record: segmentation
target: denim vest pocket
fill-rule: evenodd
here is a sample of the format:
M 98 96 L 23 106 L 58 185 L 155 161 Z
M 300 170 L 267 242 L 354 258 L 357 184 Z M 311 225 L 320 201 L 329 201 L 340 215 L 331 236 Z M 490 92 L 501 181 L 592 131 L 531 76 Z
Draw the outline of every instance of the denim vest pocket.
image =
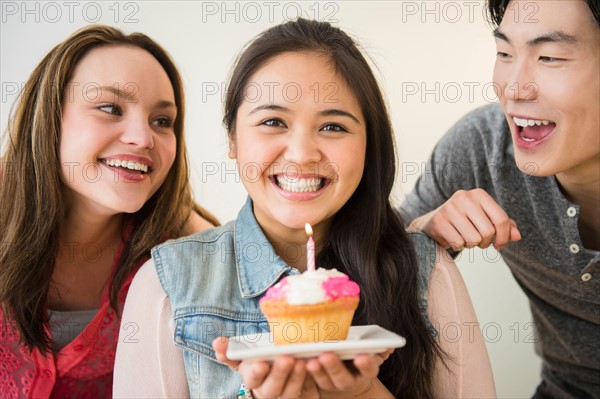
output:
M 195 308 L 180 309 L 176 311 L 174 316 L 175 326 L 175 344 L 187 350 L 215 359 L 215 355 L 212 345 L 213 340 L 220 336 L 230 337 L 265 332 L 269 331 L 268 323 L 260 311 L 234 311 L 220 308 L 208 307 L 193 307 Z
M 212 344 L 213 340 L 220 336 L 235 336 L 268 331 L 268 324 L 259 310 L 237 311 L 211 307 L 189 307 L 176 310 L 174 314 L 175 332 L 174 343 L 183 349 L 183 353 L 188 384 L 191 398 L 235 398 L 242 381 L 240 374 L 216 360 Z

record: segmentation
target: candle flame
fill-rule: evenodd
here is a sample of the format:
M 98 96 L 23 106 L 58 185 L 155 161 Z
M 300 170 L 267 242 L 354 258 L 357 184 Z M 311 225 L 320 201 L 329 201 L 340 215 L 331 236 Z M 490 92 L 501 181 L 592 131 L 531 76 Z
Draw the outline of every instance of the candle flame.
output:
M 313 233 L 313 231 L 311 225 L 308 223 L 306 223 L 305 226 L 305 230 L 307 235 L 312 237 Z

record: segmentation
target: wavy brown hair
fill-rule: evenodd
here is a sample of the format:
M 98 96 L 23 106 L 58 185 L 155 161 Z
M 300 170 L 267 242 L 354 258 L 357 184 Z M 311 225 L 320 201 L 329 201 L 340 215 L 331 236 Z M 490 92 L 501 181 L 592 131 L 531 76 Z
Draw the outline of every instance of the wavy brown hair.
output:
M 328 57 L 334 70 L 345 80 L 360 104 L 367 126 L 367 143 L 365 165 L 362 179 L 353 195 L 334 217 L 326 246 L 318 253 L 318 263 L 325 268 L 335 268 L 349 275 L 361 288 L 361 298 L 353 321 L 354 325 L 378 324 L 407 338 L 407 346 L 394 352 L 381 367 L 379 378 L 395 397 L 416 398 L 433 398 L 432 379 L 435 362 L 445 356 L 429 331 L 418 302 L 418 266 L 415 250 L 399 216 L 391 206 L 390 195 L 395 180 L 396 164 L 392 126 L 383 96 L 372 70 L 353 39 L 341 30 L 325 22 L 298 19 L 272 28 L 264 32 L 251 42 L 237 59 L 228 87 L 223 122 L 231 139 L 235 139 L 235 125 L 237 112 L 243 100 L 249 80 L 256 71 L 277 55 L 288 52 L 316 52 Z
M 81 29 L 53 48 L 34 69 L 18 99 L 4 138 L 5 146 L 0 172 L 0 298 L 4 321 L 17 329 L 25 346 L 47 353 L 51 346 L 51 340 L 46 331 L 48 324 L 46 309 L 47 297 L 59 248 L 59 226 L 66 212 L 60 168 L 59 149 L 62 107 L 66 94 L 66 88 L 76 65 L 91 49 L 108 45 L 134 46 L 147 51 L 159 62 L 167 74 L 173 88 L 178 115 L 174 123 L 176 142 L 176 156 L 163 184 L 138 212 L 128 215 L 126 222 L 131 228 L 110 284 L 110 306 L 118 312 L 120 290 L 126 280 L 149 254 L 151 248 L 167 237 L 182 236 L 184 225 L 192 209 L 216 225 L 217 220 L 194 202 L 189 181 L 189 172 L 183 132 L 185 112 L 183 85 L 176 66 L 166 51 L 146 35 L 139 33 L 127 35 L 112 27 L 96 25 Z

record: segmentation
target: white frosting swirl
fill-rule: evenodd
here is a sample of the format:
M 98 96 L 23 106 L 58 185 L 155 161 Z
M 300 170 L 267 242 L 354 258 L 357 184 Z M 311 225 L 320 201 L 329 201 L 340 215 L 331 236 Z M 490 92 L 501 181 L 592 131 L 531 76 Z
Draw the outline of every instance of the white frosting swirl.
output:
M 315 304 L 324 302 L 326 299 L 326 293 L 322 286 L 323 282 L 332 277 L 340 277 L 345 275 L 335 269 L 328 270 L 320 268 L 315 271 L 307 271 L 299 275 L 291 275 L 286 278 L 287 283 L 285 287 L 285 297 L 288 304 L 295 305 Z

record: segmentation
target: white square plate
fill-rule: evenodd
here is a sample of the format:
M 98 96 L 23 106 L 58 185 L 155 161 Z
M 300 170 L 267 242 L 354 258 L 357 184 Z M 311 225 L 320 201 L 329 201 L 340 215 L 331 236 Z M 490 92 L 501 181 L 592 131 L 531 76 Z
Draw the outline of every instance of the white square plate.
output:
M 276 356 L 286 354 L 299 358 L 309 358 L 316 357 L 321 353 L 326 351 L 335 353 L 343 360 L 352 359 L 360 354 L 381 353 L 390 348 L 399 348 L 405 345 L 405 338 L 376 325 L 369 325 L 365 326 L 351 326 L 346 340 L 314 343 L 304 343 L 274 346 L 272 337 L 270 333 L 253 334 L 229 338 L 227 357 L 232 360 L 273 360 Z

